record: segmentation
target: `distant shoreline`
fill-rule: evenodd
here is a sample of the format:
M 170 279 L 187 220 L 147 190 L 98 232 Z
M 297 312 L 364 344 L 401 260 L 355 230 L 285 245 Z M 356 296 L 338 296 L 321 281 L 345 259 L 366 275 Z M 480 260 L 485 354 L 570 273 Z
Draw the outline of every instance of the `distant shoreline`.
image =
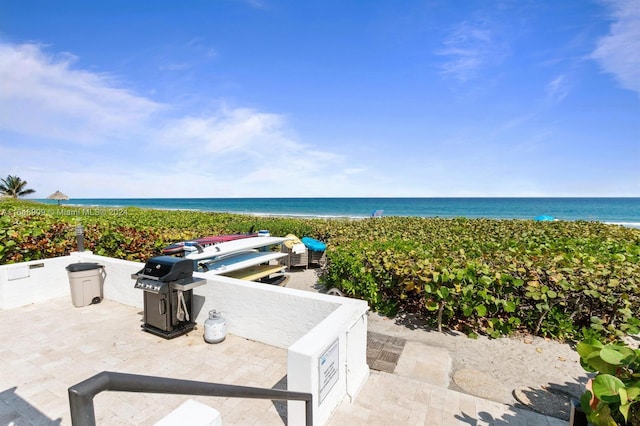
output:
M 415 217 L 511 219 L 531 220 L 540 215 L 548 215 L 564 221 L 591 221 L 640 228 L 640 198 L 633 197 L 589 198 L 407 198 L 366 198 L 147 198 L 73 199 L 62 204 L 68 206 L 93 208 L 97 207 L 119 209 L 134 207 L 146 209 L 209 212 L 248 215 L 259 217 L 273 217 L 311 219 L 336 219 L 353 220 L 369 218 L 375 210 L 383 210 L 383 216 Z M 33 201 L 48 204 L 58 204 L 51 200 L 33 199 Z

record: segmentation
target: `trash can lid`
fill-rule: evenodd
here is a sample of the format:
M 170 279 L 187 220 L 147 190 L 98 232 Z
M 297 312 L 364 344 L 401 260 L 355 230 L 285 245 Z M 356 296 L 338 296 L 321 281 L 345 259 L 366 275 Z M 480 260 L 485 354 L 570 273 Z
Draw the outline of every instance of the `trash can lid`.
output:
M 75 272 L 91 270 L 102 268 L 104 266 L 94 262 L 78 262 L 80 263 L 76 263 L 70 264 L 66 267 L 67 271 L 71 272 Z

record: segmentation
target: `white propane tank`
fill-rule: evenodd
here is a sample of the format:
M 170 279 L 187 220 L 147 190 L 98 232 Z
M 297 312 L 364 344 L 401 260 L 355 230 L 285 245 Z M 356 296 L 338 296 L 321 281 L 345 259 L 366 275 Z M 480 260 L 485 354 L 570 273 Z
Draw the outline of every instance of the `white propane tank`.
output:
M 221 315 L 221 313 L 215 310 L 211 310 L 209 313 L 209 318 L 205 320 L 204 325 L 204 340 L 209 343 L 218 343 L 223 341 L 226 337 L 227 332 L 226 327 L 226 321 Z

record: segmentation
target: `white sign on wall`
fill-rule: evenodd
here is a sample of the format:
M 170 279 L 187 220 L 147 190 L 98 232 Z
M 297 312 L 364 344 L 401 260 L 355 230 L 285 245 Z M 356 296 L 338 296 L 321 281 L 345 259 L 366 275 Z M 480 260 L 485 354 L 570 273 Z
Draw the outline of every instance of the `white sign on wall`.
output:
M 24 278 L 28 278 L 30 275 L 29 267 L 25 265 L 20 265 L 20 266 L 8 268 L 7 271 L 7 279 L 8 281 L 20 279 Z
M 335 342 L 326 349 L 319 359 L 319 396 L 320 402 L 321 404 L 325 397 L 337 382 L 339 377 L 339 341 L 337 338 Z

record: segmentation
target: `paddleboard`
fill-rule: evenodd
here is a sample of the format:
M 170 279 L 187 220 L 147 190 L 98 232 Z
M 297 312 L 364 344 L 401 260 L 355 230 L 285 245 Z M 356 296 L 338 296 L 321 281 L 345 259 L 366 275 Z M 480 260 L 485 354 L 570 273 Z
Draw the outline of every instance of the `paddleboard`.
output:
M 208 269 L 208 270 L 204 272 L 205 276 L 226 274 L 248 268 L 265 263 L 268 263 L 272 260 L 277 260 L 285 256 L 285 253 L 277 252 L 264 252 L 254 251 L 252 252 L 243 252 L 238 254 L 226 256 L 219 260 L 200 264 L 198 266 Z
M 223 275 L 234 278 L 250 281 L 255 281 L 273 274 L 282 272 L 287 268 L 282 265 L 271 265 L 267 264 L 265 265 L 258 265 L 240 270 L 228 273 L 224 273 Z
M 236 252 L 260 248 L 283 243 L 289 239 L 285 237 L 251 237 L 220 243 L 206 247 L 199 253 L 191 253 L 185 256 L 187 258 L 195 261 L 199 260 L 210 259 Z
M 257 236 L 257 233 L 249 233 L 247 234 L 231 234 L 212 236 L 204 237 L 192 240 L 179 242 L 169 245 L 162 250 L 162 253 L 166 255 L 171 255 L 180 253 L 184 251 L 197 251 L 197 245 L 202 248 L 221 243 L 235 240 L 253 237 Z

